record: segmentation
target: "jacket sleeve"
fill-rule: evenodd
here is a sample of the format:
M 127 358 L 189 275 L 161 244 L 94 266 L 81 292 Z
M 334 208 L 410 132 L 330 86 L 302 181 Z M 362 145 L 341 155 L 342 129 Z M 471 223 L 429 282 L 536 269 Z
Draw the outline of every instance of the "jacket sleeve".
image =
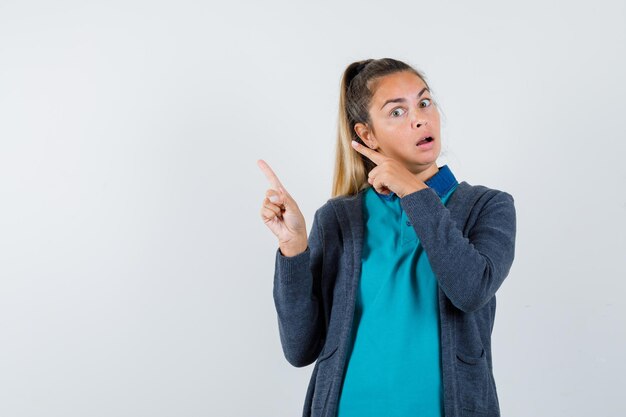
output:
M 485 203 L 466 238 L 451 217 L 450 211 L 432 188 L 426 188 L 404 196 L 401 200 L 401 204 L 412 224 L 428 257 L 429 262 L 442 290 L 455 306 L 465 312 L 472 312 L 484 306 L 494 295 L 508 274 L 514 259 L 516 227 L 516 215 L 513 196 L 503 191 L 499 191 Z
M 276 252 L 273 296 L 278 318 L 279 331 L 282 348 L 285 356 L 289 363 L 296 367 L 307 366 L 316 360 L 324 344 L 323 309 L 321 303 L 321 288 L 323 253 L 322 235 L 318 218 L 319 209 L 315 214 L 306 250 L 299 254 L 289 257 L 283 255 L 279 247 Z

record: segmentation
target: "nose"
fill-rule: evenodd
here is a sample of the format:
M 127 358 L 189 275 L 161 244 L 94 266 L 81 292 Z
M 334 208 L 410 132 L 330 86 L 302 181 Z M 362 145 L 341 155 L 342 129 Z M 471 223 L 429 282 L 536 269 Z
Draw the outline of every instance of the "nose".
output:
M 414 112 L 412 120 L 412 124 L 415 128 L 419 128 L 427 124 L 427 120 L 422 115 L 417 112 Z
M 413 125 L 416 127 L 414 128 L 419 128 L 427 124 L 427 122 L 426 120 L 418 119 L 419 120 L 414 120 Z

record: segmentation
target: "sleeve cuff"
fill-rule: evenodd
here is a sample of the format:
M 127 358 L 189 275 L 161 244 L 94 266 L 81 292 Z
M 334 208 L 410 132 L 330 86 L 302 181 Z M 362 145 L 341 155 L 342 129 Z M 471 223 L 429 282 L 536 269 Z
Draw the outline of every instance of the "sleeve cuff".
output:
M 418 236 L 422 242 L 436 232 L 437 227 L 445 213 L 448 210 L 435 190 L 429 187 L 406 195 L 401 200 L 401 206 L 406 213 Z
M 276 254 L 276 264 L 275 266 L 277 277 L 282 283 L 303 282 L 304 278 L 311 273 L 310 270 L 310 249 L 307 245 L 307 249 L 303 252 L 294 256 L 286 256 L 281 252 L 280 248 L 277 249 Z

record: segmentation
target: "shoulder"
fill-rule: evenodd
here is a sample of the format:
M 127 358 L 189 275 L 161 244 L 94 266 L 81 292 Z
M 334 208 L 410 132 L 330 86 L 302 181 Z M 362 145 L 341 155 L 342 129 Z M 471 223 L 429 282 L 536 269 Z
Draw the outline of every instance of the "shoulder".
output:
M 317 211 L 322 215 L 335 214 L 339 210 L 343 208 L 348 210 L 352 210 L 361 204 L 362 204 L 362 198 L 369 188 L 367 188 L 353 195 L 344 195 L 332 197 L 327 200 Z
M 466 224 L 470 229 L 484 225 L 498 223 L 498 230 L 503 230 L 509 227 L 515 230 L 516 218 L 516 213 L 514 197 L 509 192 L 499 189 L 480 184 L 475 185 L 462 181 L 450 198 L 456 197 L 453 203 L 451 199 L 449 206 L 453 205 L 455 212 L 462 213 L 462 217 L 466 220 Z M 455 196 L 458 191 L 460 193 Z
M 491 203 L 501 201 L 507 201 L 513 204 L 514 202 L 514 198 L 510 193 L 503 190 L 480 184 L 471 184 L 466 181 L 461 181 L 453 194 L 457 194 L 455 199 L 462 200 L 465 204 L 476 205 L 482 205 L 494 199 L 496 199 Z
M 337 228 L 341 225 L 348 228 L 352 219 L 360 217 L 361 205 L 363 200 L 362 198 L 367 189 L 365 189 L 353 195 L 345 195 L 328 198 L 324 204 L 315 211 L 315 221 L 323 228 L 328 228 L 332 229 Z

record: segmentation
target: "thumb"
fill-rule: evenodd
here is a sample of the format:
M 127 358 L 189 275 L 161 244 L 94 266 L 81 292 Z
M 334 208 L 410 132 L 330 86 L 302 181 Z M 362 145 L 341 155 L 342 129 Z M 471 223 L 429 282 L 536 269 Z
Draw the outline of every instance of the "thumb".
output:
M 294 202 L 289 193 L 281 186 L 278 187 L 280 194 L 281 192 L 282 199 L 282 203 L 285 207 L 286 208 L 291 207 L 289 208 L 293 208 L 294 204 L 292 203 Z

